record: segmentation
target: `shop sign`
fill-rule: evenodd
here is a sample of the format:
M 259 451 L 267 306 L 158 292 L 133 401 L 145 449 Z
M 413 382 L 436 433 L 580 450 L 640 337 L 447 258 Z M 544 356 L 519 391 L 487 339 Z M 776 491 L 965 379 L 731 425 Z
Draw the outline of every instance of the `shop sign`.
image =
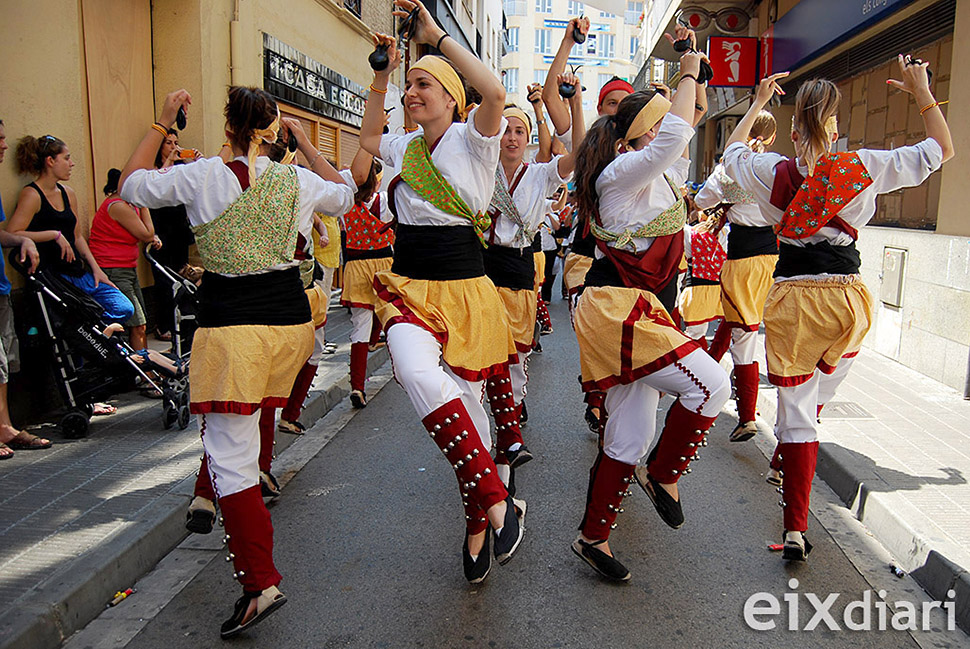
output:
M 774 28 L 772 24 L 760 37 L 758 79 L 759 81 L 772 73 L 773 47 L 773 38 Z
M 713 36 L 708 39 L 708 57 L 714 73 L 710 86 L 715 87 L 721 86 L 750 87 L 756 85 L 757 81 L 758 47 L 758 39 L 749 37 L 735 37 Z
M 360 127 L 366 103 L 366 89 L 362 86 L 274 38 L 264 33 L 264 88 L 277 98 L 315 113 L 343 123 Z
M 771 72 L 795 70 L 824 52 L 915 1 L 913 0 L 803 0 L 796 4 L 774 24 L 772 63 Z

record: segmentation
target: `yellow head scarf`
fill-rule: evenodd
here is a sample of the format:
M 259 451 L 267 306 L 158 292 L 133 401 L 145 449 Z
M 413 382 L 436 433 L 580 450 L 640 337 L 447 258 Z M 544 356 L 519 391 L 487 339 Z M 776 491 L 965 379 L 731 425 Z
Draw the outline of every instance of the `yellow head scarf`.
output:
M 262 129 L 254 129 L 247 153 L 249 181 L 251 187 L 255 182 L 255 163 L 259 153 L 260 144 L 264 143 L 275 143 L 277 140 L 281 117 L 278 110 L 276 117 L 270 125 Z M 288 151 L 283 160 L 283 164 L 288 164 L 296 154 Z
M 459 115 L 464 119 L 466 115 L 466 97 L 464 87 L 460 78 L 454 68 L 443 58 L 432 55 L 425 55 L 411 66 L 411 70 L 418 69 L 425 71 L 441 83 L 445 90 L 457 103 Z
M 529 133 L 531 133 L 532 128 L 532 124 L 531 120 L 523 110 L 516 106 L 509 106 L 504 109 L 503 114 L 505 118 L 515 117 L 522 121 Z
M 644 135 L 658 122 L 668 113 L 671 107 L 671 102 L 657 92 L 650 100 L 639 112 L 631 124 L 623 138 L 624 143 L 628 143 Z

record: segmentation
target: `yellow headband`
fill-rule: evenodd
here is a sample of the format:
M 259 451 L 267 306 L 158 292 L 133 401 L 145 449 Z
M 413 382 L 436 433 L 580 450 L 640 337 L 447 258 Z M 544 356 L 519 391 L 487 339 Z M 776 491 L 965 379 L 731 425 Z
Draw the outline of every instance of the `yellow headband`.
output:
M 277 139 L 280 126 L 280 117 L 279 109 L 275 118 L 271 124 L 265 128 L 254 130 L 247 153 L 249 181 L 251 187 L 255 182 L 255 164 L 259 151 L 260 144 L 264 142 L 269 143 L 275 143 Z M 287 155 L 291 160 L 287 160 L 284 156 L 284 163 L 291 161 L 293 157 L 288 150 Z
M 466 109 L 466 97 L 464 87 L 456 71 L 446 60 L 434 55 L 425 55 L 411 66 L 411 70 L 418 69 L 425 71 L 441 83 L 447 93 L 456 101 L 459 114 L 464 118 Z
M 532 125 L 531 120 L 524 111 L 516 106 L 509 106 L 504 109 L 503 114 L 505 118 L 515 117 L 521 120 L 529 133 L 531 133 Z
M 644 135 L 658 122 L 668 113 L 671 107 L 671 102 L 657 92 L 651 99 L 639 112 L 631 124 L 623 138 L 625 142 L 630 142 Z

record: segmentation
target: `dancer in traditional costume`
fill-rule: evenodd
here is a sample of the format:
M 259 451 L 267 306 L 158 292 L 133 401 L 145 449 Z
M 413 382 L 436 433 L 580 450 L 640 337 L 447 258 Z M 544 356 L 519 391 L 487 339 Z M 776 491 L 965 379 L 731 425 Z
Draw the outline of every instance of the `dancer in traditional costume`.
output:
M 757 433 L 756 414 L 760 368 L 755 358 L 759 328 L 762 320 L 765 300 L 772 283 L 772 276 L 777 260 L 777 239 L 770 219 L 762 211 L 753 195 L 738 185 L 725 171 L 724 164 L 719 163 L 694 199 L 700 209 L 724 212 L 730 225 L 727 256 L 720 274 L 722 308 L 725 322 L 718 329 L 711 347 L 711 355 L 719 361 L 729 341 L 734 367 L 733 378 L 739 422 L 729 437 L 732 442 L 745 442 Z M 753 152 L 762 153 L 775 141 L 776 123 L 770 112 L 762 111 L 756 117 L 747 143 Z
M 490 220 L 486 212 L 494 189 L 504 127 L 505 88 L 484 64 L 440 29 L 420 1 L 396 0 L 395 15 L 404 16 L 417 6 L 419 13 L 411 32 L 411 41 L 435 46 L 446 57 L 424 56 L 408 70 L 404 100 L 408 114 L 421 128 L 407 135 L 383 134 L 385 88 L 401 57 L 393 38 L 379 34 L 374 40 L 389 49 L 390 65 L 374 74 L 361 129 L 361 147 L 402 172 L 388 187 L 389 200 L 398 220 L 392 269 L 376 273 L 377 314 L 385 328 L 396 380 L 403 386 L 430 435 L 456 473 L 465 509 L 466 527 L 463 555 L 465 577 L 474 584 L 483 580 L 490 570 L 488 527 L 492 528 L 493 555 L 500 564 L 508 561 L 520 544 L 523 529 L 517 514 L 524 514 L 524 502 L 518 510 L 503 484 L 490 453 L 489 418 L 481 402 L 485 382 L 516 356 L 516 349 L 501 298 L 484 271 L 482 250 Z M 464 121 L 466 91 L 456 69 L 481 93 L 481 102 Z
M 677 314 L 674 320 L 682 324 L 687 335 L 698 342 L 703 348 L 707 348 L 706 334 L 710 323 L 724 317 L 721 307 L 720 272 L 725 259 L 728 233 L 722 220 L 716 215 L 707 215 L 701 212 L 703 220 L 695 225 L 686 227 L 684 231 L 685 245 L 685 256 L 688 262 L 685 285 L 678 298 Z
M 586 278 L 586 287 L 578 304 L 575 321 L 580 350 L 584 390 L 606 390 L 605 408 L 609 411 L 602 448 L 591 469 L 585 513 L 572 550 L 604 577 L 625 582 L 631 574 L 612 554 L 607 541 L 639 462 L 656 439 L 656 413 L 661 391 L 678 397 L 667 413 L 662 434 L 643 473 L 637 477 L 663 520 L 674 529 L 684 521 L 677 485 L 730 392 L 727 377 L 715 361 L 676 327 L 657 295 L 675 279 L 683 254 L 683 230 L 687 214 L 685 199 L 679 189 L 688 174 L 687 144 L 692 136 L 696 96 L 705 89 L 696 81 L 702 55 L 690 51 L 681 58 L 681 79 L 672 103 L 656 91 L 637 92 L 623 100 L 615 116 L 598 119 L 577 151 L 576 192 L 580 211 L 592 216 L 591 229 L 597 240 L 597 256 Z M 692 37 L 694 33 L 678 26 L 678 37 Z
M 954 153 L 945 118 L 929 88 L 925 64 L 901 55 L 898 60 L 903 81 L 889 80 L 891 85 L 916 97 L 928 138 L 914 145 L 889 149 L 828 153 L 838 137 L 837 115 L 841 98 L 837 86 L 826 80 L 809 80 L 798 89 L 791 133 L 797 157 L 792 160 L 773 153 L 755 153 L 746 146 L 752 124 L 775 92 L 782 92 L 777 82 L 788 73 L 775 74 L 761 81 L 753 104 L 730 138 L 724 157 L 726 174 L 755 197 L 763 213 L 772 220 L 779 238 L 779 257 L 764 311 L 769 382 L 778 387 L 778 411 L 775 429 L 784 475 L 784 559 L 804 561 L 812 548 L 806 537 L 809 497 L 818 451 L 816 428 L 818 406 L 832 397 L 850 367 L 871 324 L 872 297 L 859 276 L 860 256 L 854 245 L 860 230 L 875 214 L 878 195 L 921 184 Z
M 524 163 L 524 156 L 532 128 L 532 119 L 517 106 L 507 106 L 503 114 L 508 124 L 501 141 L 501 154 L 495 172 L 495 189 L 490 202 L 491 227 L 484 236 L 488 244 L 484 256 L 486 274 L 496 286 L 511 326 L 516 348 L 516 359 L 510 366 L 486 380 L 486 394 L 497 428 L 496 463 L 502 468 L 503 480 L 510 486 L 511 477 L 504 475 L 532 459 L 532 454 L 523 443 L 520 424 L 527 387 L 527 360 L 535 342 L 537 303 L 545 258 L 541 251 L 536 255 L 533 244 L 548 207 L 548 197 L 571 176 L 575 163 L 573 153 L 554 157 L 548 162 Z M 577 92 L 570 102 L 575 117 L 573 137 L 578 141 L 583 138 L 581 91 Z M 564 75 L 563 80 L 578 84 L 578 80 L 572 75 Z
M 221 636 L 230 637 L 260 621 L 287 601 L 278 588 L 281 577 L 272 559 L 272 525 L 259 487 L 259 412 L 262 407 L 283 407 L 299 368 L 309 356 L 313 342 L 313 318 L 294 256 L 299 231 L 310 222 L 314 210 L 342 213 L 351 208 L 353 191 L 313 147 L 296 119 L 283 120 L 286 130 L 296 135 L 300 150 L 314 171 L 276 163 L 259 154 L 262 142 L 275 142 L 280 126 L 279 110 L 273 98 L 262 89 L 232 87 L 226 108 L 226 131 L 237 159 L 227 165 L 218 157 L 160 171 L 151 170 L 154 155 L 180 108 L 187 111 L 191 100 L 186 90 L 175 91 L 166 97 L 159 122 L 153 125 L 136 149 L 123 171 L 120 188 L 124 200 L 151 208 L 184 203 L 206 269 L 200 289 L 201 304 L 191 366 L 191 412 L 198 414 L 209 471 L 224 519 L 229 556 L 244 591 L 231 617 L 222 625 Z
M 368 354 L 372 345 L 378 342 L 380 323 L 374 312 L 377 296 L 373 282 L 378 272 L 392 269 L 394 233 L 389 224 L 392 218 L 386 193 L 378 192 L 382 176 L 382 163 L 362 149 L 356 156 L 366 156 L 368 172 L 358 188 L 353 209 L 343 216 L 343 227 L 346 234 L 346 244 L 341 305 L 349 308 L 351 313 L 350 396 L 353 407 L 362 408 L 367 405 L 365 386 Z

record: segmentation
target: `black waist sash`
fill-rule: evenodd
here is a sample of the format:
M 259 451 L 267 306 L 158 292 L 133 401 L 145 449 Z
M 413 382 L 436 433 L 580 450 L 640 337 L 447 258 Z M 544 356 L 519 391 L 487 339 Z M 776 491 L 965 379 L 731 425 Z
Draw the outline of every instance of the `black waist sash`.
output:
M 513 248 L 491 244 L 483 253 L 485 273 L 495 285 L 515 290 L 534 289 L 534 280 L 535 272 L 534 253 L 531 248 Z
M 236 277 L 222 275 L 206 271 L 203 275 L 200 290 L 200 309 L 198 315 L 199 326 L 212 328 L 242 325 L 258 325 L 281 326 L 302 324 L 312 321 L 309 303 L 303 288 L 298 266 L 286 269 Z
M 573 241 L 570 245 L 570 252 L 580 255 L 592 258 L 596 247 L 595 240 L 591 232 L 584 235 L 583 232 L 584 224 L 580 223 L 575 227 L 579 228 L 574 237 Z
M 585 282 L 585 287 L 609 286 L 626 288 L 614 264 L 607 257 L 602 257 L 593 261 L 589 270 L 586 275 Z M 671 280 L 659 291 L 655 294 L 668 313 L 672 312 L 675 306 L 677 297 L 676 273 Z
M 861 258 L 854 242 L 847 246 L 834 246 L 826 241 L 815 244 L 811 244 L 801 247 L 785 243 L 780 244 L 779 257 L 774 273 L 774 277 L 792 277 L 802 275 L 837 274 L 858 274 L 861 263 Z
M 391 246 L 386 246 L 382 248 L 364 250 L 349 248 L 345 248 L 345 261 L 377 259 L 388 258 L 393 257 L 393 250 Z
M 694 286 L 709 286 L 713 285 L 715 286 L 720 284 L 720 280 L 712 280 L 696 277 L 687 272 L 684 284 L 685 287 Z
M 391 270 L 396 274 L 414 279 L 444 281 L 480 277 L 485 274 L 481 244 L 472 228 L 463 226 L 420 226 L 397 224 L 394 258 Z
M 764 255 L 779 255 L 776 235 L 772 226 L 755 227 L 739 225 L 732 222 L 728 235 L 727 259 L 741 259 Z

